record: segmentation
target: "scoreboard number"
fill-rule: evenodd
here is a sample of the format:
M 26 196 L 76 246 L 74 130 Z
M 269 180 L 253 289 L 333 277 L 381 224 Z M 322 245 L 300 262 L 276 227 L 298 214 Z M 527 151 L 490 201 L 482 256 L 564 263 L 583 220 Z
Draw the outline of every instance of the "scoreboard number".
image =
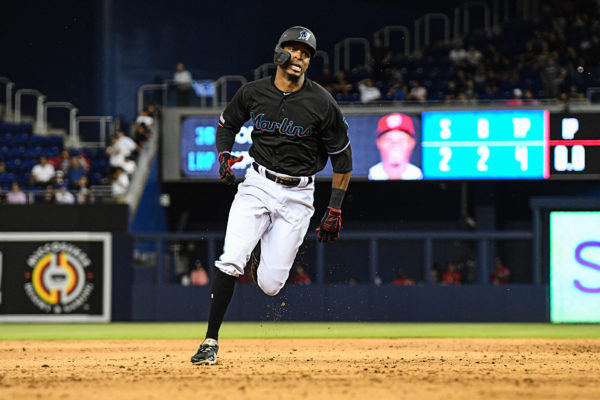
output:
M 448 147 L 441 147 L 439 151 L 440 156 L 442 157 L 439 164 L 439 170 L 445 172 L 451 171 L 450 170 L 449 162 L 452 155 L 452 150 Z
M 488 167 L 486 163 L 489 157 L 490 153 L 489 147 L 485 146 L 481 146 L 477 148 L 477 154 L 480 156 L 478 161 L 477 166 L 478 171 L 487 171 Z
M 547 137 L 549 132 L 548 123 L 549 112 L 544 110 L 474 110 L 472 111 L 426 111 L 422 113 L 421 156 L 424 179 L 545 179 L 549 174 L 550 163 L 546 163 L 549 154 Z
M 515 149 L 515 160 L 520 163 L 520 167 L 521 171 L 527 171 L 528 169 L 528 148 L 525 146 L 517 146 Z
M 575 145 L 571 147 L 571 162 L 569 162 L 569 150 L 567 146 L 563 145 L 557 145 L 554 149 L 554 169 L 557 171 L 583 171 L 585 168 L 585 148 L 581 145 Z

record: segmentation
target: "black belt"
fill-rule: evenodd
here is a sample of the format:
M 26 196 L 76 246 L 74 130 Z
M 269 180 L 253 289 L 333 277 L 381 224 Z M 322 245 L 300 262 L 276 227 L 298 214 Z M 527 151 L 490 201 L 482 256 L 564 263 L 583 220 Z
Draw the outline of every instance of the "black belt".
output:
M 264 176 L 268 179 L 282 185 L 291 187 L 298 186 L 301 182 L 301 178 L 286 177 L 282 177 L 274 174 L 265 169 L 264 172 Z M 260 173 L 259 166 L 256 162 L 253 162 L 252 165 L 255 170 Z M 307 185 L 313 182 L 313 178 L 312 176 L 308 178 Z

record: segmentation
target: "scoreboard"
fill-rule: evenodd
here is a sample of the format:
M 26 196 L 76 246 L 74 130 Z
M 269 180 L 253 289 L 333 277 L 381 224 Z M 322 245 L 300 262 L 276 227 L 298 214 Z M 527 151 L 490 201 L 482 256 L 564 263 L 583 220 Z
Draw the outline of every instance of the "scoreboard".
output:
M 422 113 L 422 168 L 425 179 L 543 179 L 549 177 L 548 160 L 549 112 L 544 110 L 514 111 L 464 111 L 426 112 Z
M 551 178 L 600 178 L 600 114 L 555 114 L 551 116 L 550 153 Z
M 414 127 L 414 144 L 408 161 L 414 169 L 420 169 L 423 180 L 515 180 L 600 179 L 600 113 L 559 113 L 536 109 L 426 111 L 403 115 L 412 119 Z M 173 130 L 178 131 L 178 140 L 173 141 L 172 137 L 164 137 L 163 148 L 173 148 L 171 159 L 177 161 L 163 163 L 166 179 L 218 180 L 218 157 L 215 146 L 215 140 L 218 115 L 207 114 L 201 115 L 186 114 L 174 119 Z M 382 167 L 384 153 L 405 154 L 395 149 L 383 148 L 376 133 L 379 119 L 394 111 L 388 109 L 388 113 L 358 114 L 347 113 L 348 133 L 352 146 L 354 179 L 372 179 L 371 170 Z M 243 162 L 234 165 L 236 176 L 242 176 L 253 160 L 248 153 L 252 143 L 253 124 L 249 120 L 236 136 L 233 154 L 244 156 Z M 317 174 L 317 178 L 331 178 L 333 171 L 328 164 L 325 169 Z

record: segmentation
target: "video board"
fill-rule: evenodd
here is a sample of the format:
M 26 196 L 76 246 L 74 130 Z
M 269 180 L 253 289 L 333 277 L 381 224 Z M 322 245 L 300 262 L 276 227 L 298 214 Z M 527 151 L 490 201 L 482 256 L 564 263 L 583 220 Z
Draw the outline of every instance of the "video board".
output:
M 522 180 L 571 179 L 575 178 L 592 179 L 600 177 L 600 140 L 595 128 L 600 122 L 600 116 L 589 114 L 552 114 L 547 110 L 475 110 L 471 111 L 429 111 L 418 113 L 377 113 L 346 116 L 353 155 L 353 179 L 378 180 Z M 180 123 L 179 166 L 181 178 L 204 180 L 217 180 L 219 167 L 215 141 L 218 115 L 192 116 L 183 116 Z M 253 161 L 248 152 L 252 144 L 252 121 L 247 121 L 236 137 L 233 154 L 244 156 L 244 161 L 235 165 L 236 175 L 241 176 Z M 329 163 L 326 168 L 317 174 L 317 178 L 332 177 L 332 170 Z M 387 132 L 380 132 L 384 118 Z

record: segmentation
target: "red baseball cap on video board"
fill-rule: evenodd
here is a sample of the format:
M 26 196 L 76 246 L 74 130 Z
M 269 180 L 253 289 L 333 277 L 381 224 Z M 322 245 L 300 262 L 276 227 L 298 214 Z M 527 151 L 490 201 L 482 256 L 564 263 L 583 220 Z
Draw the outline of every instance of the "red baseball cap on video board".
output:
M 377 126 L 376 135 L 378 138 L 385 133 L 392 130 L 400 130 L 405 132 L 409 134 L 414 137 L 415 133 L 412 118 L 406 115 L 398 113 L 393 113 L 385 116 L 380 119 Z

